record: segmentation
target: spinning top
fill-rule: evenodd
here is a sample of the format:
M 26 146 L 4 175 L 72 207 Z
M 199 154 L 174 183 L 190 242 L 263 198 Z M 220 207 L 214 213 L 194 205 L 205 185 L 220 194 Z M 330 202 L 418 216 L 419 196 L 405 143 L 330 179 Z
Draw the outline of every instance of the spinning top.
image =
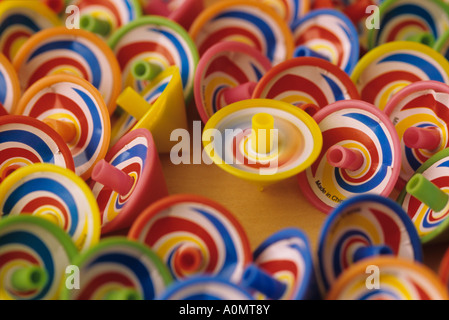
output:
M 201 56 L 212 46 L 217 43 L 223 41 L 238 41 L 246 43 L 254 47 L 263 54 L 275 65 L 292 57 L 293 49 L 293 41 L 291 32 L 285 21 L 268 5 L 263 3 L 249 0 L 230 0 L 216 3 L 207 8 L 199 15 L 190 28 L 189 33 L 196 44 Z
M 398 183 L 397 188 L 402 190 L 406 183 L 421 165 L 428 160 L 431 156 L 444 149 L 449 147 L 449 118 L 447 115 L 449 108 L 449 86 L 440 82 L 432 81 L 419 81 L 406 87 L 393 96 L 386 106 L 384 110 L 394 124 L 401 142 L 402 162 L 402 166 Z
M 332 287 L 327 297 L 328 300 L 447 300 L 449 296 L 448 292 L 435 273 L 427 267 L 419 263 L 410 261 L 395 257 L 373 257 L 359 262 L 345 271 Z M 367 287 L 368 282 L 372 288 Z
M 17 108 L 17 113 L 23 115 L 32 117 L 40 120 L 51 126 L 63 139 L 71 151 L 75 164 L 75 172 L 85 180 L 89 178 L 96 163 L 106 155 L 110 139 L 110 122 L 108 110 L 99 92 L 87 81 L 78 77 L 69 75 L 56 75 L 42 78 L 29 88 L 22 97 Z
M 104 159 L 98 163 L 93 170 L 91 188 L 99 206 L 102 220 L 102 233 L 125 229 L 129 227 L 141 212 L 152 203 L 163 197 L 169 196 L 157 150 L 150 132 L 145 129 L 138 129 L 129 133 L 113 146 Z
M 127 114 L 122 114 L 119 119 L 114 125 L 114 140 L 131 130 L 142 128 L 149 130 L 152 134 L 156 144 L 157 148 L 160 153 L 169 153 L 177 142 L 172 141 L 171 136 L 174 130 L 181 129 L 188 130 L 187 117 L 182 88 L 181 80 L 178 67 L 173 66 L 162 72 L 140 95 L 129 87 L 117 98 L 117 103 L 122 109 L 126 110 Z
M 232 300 L 252 300 L 252 297 L 245 290 L 229 281 L 217 277 L 203 276 L 199 276 L 172 284 L 167 290 L 159 299 L 160 300 L 223 300 L 231 301 Z
M 387 42 L 410 40 L 420 42 L 426 45 L 433 46 L 434 42 L 446 31 L 449 24 L 449 6 L 444 1 L 434 0 L 423 1 L 417 0 L 386 0 L 381 3 L 379 9 L 379 28 L 372 28 L 369 32 L 368 42 L 369 50 Z
M 200 275 L 207 275 L 220 277 L 235 283 L 239 282 L 245 268 L 251 260 L 251 254 L 248 240 L 243 229 L 237 220 L 222 206 L 208 199 L 192 195 L 178 195 L 165 198 L 148 207 L 137 219 L 131 228 L 128 237 L 145 244 L 157 253 L 167 266 L 175 279 L 182 280 Z
M 13 1 L 4 1 L 0 2 L 0 52 L 12 61 L 20 48 L 28 39 L 36 33 L 42 30 L 58 26 L 61 24 L 56 14 L 44 4 L 38 1 L 15 0 Z
M 321 150 L 322 144 L 322 135 L 315 121 L 305 112 L 285 102 L 263 99 L 246 100 L 232 104 L 214 114 L 205 126 L 203 134 L 203 142 L 205 150 L 214 163 L 224 170 L 238 177 L 257 184 L 262 188 L 293 176 L 306 169 L 315 161 Z
M 386 115 L 372 105 L 358 100 L 340 101 L 326 107 L 315 114 L 314 119 L 318 124 L 323 136 L 323 147 L 316 161 L 305 171 L 298 176 L 299 185 L 301 190 L 308 200 L 317 208 L 323 212 L 328 213 L 341 202 L 348 198 L 365 193 L 372 193 L 389 196 L 397 181 L 401 165 L 401 159 L 399 139 L 392 123 Z
M 253 254 L 254 258 L 254 262 L 245 271 L 242 281 L 240 285 L 253 293 L 254 298 L 259 299 L 265 298 L 289 300 L 305 300 L 317 298 L 317 287 L 313 263 L 309 243 L 307 237 L 298 229 L 291 228 L 285 229 L 271 236 L 258 247 Z
M 61 295 L 61 300 L 153 300 L 164 292 L 172 280 L 169 272 L 157 255 L 145 246 L 139 243 L 120 237 L 106 238 L 90 250 L 77 257 L 74 264 L 79 267 L 80 273 L 80 290 L 69 290 L 64 288 Z
M 422 261 L 422 250 L 418 235 L 410 219 L 400 206 L 388 198 L 371 194 L 354 197 L 346 200 L 329 215 L 322 229 L 319 240 L 318 253 L 319 270 L 318 275 L 321 292 L 325 293 L 332 288 L 335 282 L 342 273 L 352 265 L 360 260 L 382 255 L 394 255 L 409 260 Z
M 4 180 L 11 173 L 21 167 L 36 163 L 47 163 L 56 165 L 73 171 L 75 170 L 73 158 L 67 146 L 61 137 L 53 130 L 42 122 L 31 117 L 7 115 L 0 118 L 0 181 Z
M 402 191 L 397 200 L 414 222 L 422 243 L 446 241 L 448 239 L 447 232 L 449 221 L 447 218 L 449 214 L 449 179 L 447 169 L 449 165 L 449 149 L 444 149 L 430 158 L 417 170 L 415 175 L 408 181 L 406 188 Z
M 179 25 L 163 17 L 151 16 L 140 18 L 119 29 L 109 40 L 109 44 L 116 56 L 122 71 L 122 84 L 124 88 L 130 87 L 140 94 L 159 73 L 171 66 L 178 66 L 181 77 L 185 98 L 187 102 L 191 97 L 193 90 L 193 84 L 196 67 L 199 58 L 197 50 L 194 43 L 186 31 Z
M 25 214 L 32 214 L 46 219 L 56 224 L 68 233 L 80 251 L 84 251 L 97 243 L 100 237 L 100 217 L 97 203 L 91 191 L 84 181 L 71 171 L 51 164 L 34 164 L 19 169 L 10 174 L 0 185 L 0 212 L 4 217 Z
M 418 81 L 429 80 L 433 80 L 444 83 L 448 83 L 449 63 L 441 54 L 425 45 L 419 43 L 408 41 L 396 41 L 381 45 L 368 53 L 359 61 L 354 70 L 351 77 L 360 92 L 361 99 L 378 107 L 383 111 L 386 105 L 393 95 L 408 85 Z
M 80 22 L 80 27 L 83 29 L 96 34 L 105 38 L 107 38 L 119 28 L 133 21 L 142 15 L 141 8 L 138 0 L 76 0 L 73 4 L 77 6 L 81 15 Z
M 37 33 L 26 42 L 14 58 L 13 64 L 18 73 L 23 92 L 40 79 L 49 75 L 61 74 L 65 75 L 69 74 L 78 76 L 90 82 L 101 94 L 111 115 L 116 107 L 115 101 L 121 90 L 120 73 L 120 68 L 113 53 L 106 43 L 94 34 L 84 30 L 68 29 L 64 27 L 57 27 L 48 29 Z
M 296 48 L 294 54 L 295 57 L 303 57 L 305 56 L 321 58 L 331 62 L 339 67 L 347 73 L 350 74 L 357 63 L 359 59 L 359 42 L 357 30 L 354 25 L 344 14 L 339 11 L 330 9 L 313 10 L 301 19 L 295 22 L 292 28 Z
M 58 227 L 42 218 L 24 215 L 1 219 L 0 225 L 0 300 L 55 300 L 59 298 L 61 287 L 64 282 L 66 269 L 71 263 L 78 252 L 70 237 Z
M 274 67 L 264 75 L 257 85 L 252 98 L 272 99 L 287 102 L 302 108 L 307 105 L 315 105 L 319 109 L 340 100 L 359 99 L 358 91 L 347 74 L 338 67 L 329 62 L 319 58 L 305 57 L 291 59 Z
M 226 41 L 215 44 L 206 51 L 201 58 L 196 73 L 194 90 L 197 109 L 204 123 L 206 123 L 213 114 L 222 108 L 228 105 L 238 101 L 250 99 L 257 84 L 260 79 L 271 67 L 270 61 L 257 50 L 246 44 L 239 42 L 234 42 Z

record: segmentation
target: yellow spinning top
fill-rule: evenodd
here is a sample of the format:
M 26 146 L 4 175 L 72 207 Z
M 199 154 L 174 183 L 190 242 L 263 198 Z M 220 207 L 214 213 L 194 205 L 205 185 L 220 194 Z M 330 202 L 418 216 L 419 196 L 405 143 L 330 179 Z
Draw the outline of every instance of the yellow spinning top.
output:
M 148 129 L 152 134 L 159 153 L 165 153 L 170 152 L 175 143 L 170 140 L 171 133 L 177 129 L 183 129 L 188 130 L 186 110 L 185 105 L 181 78 L 178 67 L 169 67 L 154 78 L 149 86 L 140 94 L 129 87 L 121 94 L 117 100 L 117 104 L 128 113 L 123 116 L 113 127 L 113 142 L 130 129 L 133 130 L 143 128 Z M 140 70 L 142 74 L 148 74 L 147 69 L 148 65 L 142 63 L 135 67 Z
M 261 188 L 295 175 L 309 167 L 319 155 L 322 147 L 322 137 L 320 129 L 312 117 L 299 108 L 285 102 L 268 99 L 252 99 L 238 102 L 230 105 L 220 110 L 212 116 L 205 126 L 203 134 L 203 142 L 206 152 L 213 161 L 224 170 L 238 177 L 255 183 Z

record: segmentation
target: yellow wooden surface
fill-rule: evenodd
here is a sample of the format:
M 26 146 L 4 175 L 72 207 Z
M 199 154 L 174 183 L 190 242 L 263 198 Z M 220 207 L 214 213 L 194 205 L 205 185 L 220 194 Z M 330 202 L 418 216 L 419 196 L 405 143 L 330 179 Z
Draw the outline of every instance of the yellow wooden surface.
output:
M 170 194 L 177 194 L 186 193 L 204 196 L 220 203 L 233 213 L 245 230 L 253 250 L 267 238 L 275 232 L 287 227 L 298 227 L 307 234 L 314 254 L 315 254 L 322 225 L 326 218 L 326 215 L 313 207 L 302 194 L 299 188 L 296 177 L 291 178 L 271 186 L 260 192 L 257 186 L 233 176 L 227 173 L 215 165 L 200 164 L 173 165 L 169 155 L 160 155 L 166 180 Z M 424 248 L 425 264 L 436 272 L 442 257 L 448 247 L 446 244 L 429 246 Z M 190 105 L 189 110 L 189 124 L 200 118 Z M 397 195 L 397 191 L 390 196 L 394 199 Z

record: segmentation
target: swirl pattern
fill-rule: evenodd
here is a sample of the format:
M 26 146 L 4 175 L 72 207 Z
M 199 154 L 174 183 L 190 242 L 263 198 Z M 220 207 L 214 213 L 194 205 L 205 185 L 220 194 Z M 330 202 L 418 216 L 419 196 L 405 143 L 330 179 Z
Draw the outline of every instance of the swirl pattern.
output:
M 261 98 L 278 100 L 287 102 L 294 105 L 300 106 L 304 104 L 313 104 L 322 108 L 336 101 L 352 99 L 359 99 L 358 91 L 346 73 L 336 66 L 322 59 L 314 58 L 295 58 L 274 67 L 262 77 L 253 94 L 253 98 Z
M 301 189 L 309 200 L 318 208 L 324 212 L 329 212 L 340 203 L 346 199 L 364 193 L 374 193 L 388 196 L 393 189 L 399 175 L 401 160 L 399 141 L 397 134 L 391 122 L 382 112 L 371 105 L 363 102 L 354 100 L 350 102 L 338 102 L 319 111 L 314 117 L 323 133 L 323 147 L 320 155 L 313 165 L 300 175 L 299 180 Z M 327 153 L 330 148 L 337 145 L 346 148 L 354 150 L 363 156 L 363 164 L 356 170 L 334 167 L 328 162 Z
M 336 10 L 323 9 L 321 10 L 315 10 L 296 22 L 292 28 L 296 47 L 301 46 L 305 46 L 310 49 L 321 54 L 334 64 L 338 66 L 347 73 L 350 74 L 357 63 L 359 59 L 359 43 L 357 30 L 351 21 L 343 14 Z
M 140 244 L 125 238 L 118 237 L 104 240 L 92 249 L 77 258 L 76 265 L 79 266 L 80 274 L 80 290 L 64 290 L 62 294 L 63 299 L 74 300 L 103 300 L 108 299 L 109 294 L 125 289 L 135 291 L 139 299 L 146 300 L 153 300 L 164 292 L 166 288 L 172 281 L 170 274 L 162 262 L 151 250 Z
M 98 92 L 87 81 L 71 76 L 50 76 L 40 80 L 26 92 L 19 103 L 18 112 L 23 115 L 32 117 L 40 120 L 44 120 L 49 118 L 72 123 L 75 127 L 76 136 L 73 140 L 67 143 L 72 154 L 75 164 L 75 170 L 77 174 L 87 180 L 90 176 L 93 166 L 105 156 L 110 139 L 110 125 L 109 115 L 106 106 Z
M 111 113 L 116 107 L 115 101 L 121 90 L 120 73 L 120 68 L 111 50 L 106 43 L 93 34 L 83 30 L 70 30 L 64 27 L 52 28 L 40 32 L 28 40 L 21 49 L 14 59 L 13 64 L 17 71 L 21 83 L 21 87 L 24 91 L 37 81 L 46 76 L 60 74 L 69 74 L 78 76 L 88 81 L 100 92 L 104 99 Z
M 66 267 L 70 265 L 73 258 L 77 255 L 77 251 L 71 239 L 61 230 L 49 222 L 39 218 L 28 216 L 22 216 L 18 217 L 11 217 L 0 220 L 0 300 L 55 300 L 59 298 L 60 289 L 65 277 L 65 273 Z M 47 274 L 47 279 L 45 283 L 41 288 L 24 291 L 20 290 L 13 285 L 11 275 L 20 268 L 36 267 L 40 268 Z
M 99 209 L 91 192 L 87 185 L 72 171 L 48 164 L 34 164 L 29 166 L 18 169 L 6 178 L 0 186 L 0 208 L 3 216 L 12 216 L 27 213 L 44 217 L 54 222 L 67 232 L 74 242 L 79 250 L 86 250 L 99 241 L 100 233 Z
M 139 203 L 139 207 L 146 207 L 149 200 L 153 199 L 154 195 L 150 194 L 153 191 L 147 185 L 152 185 L 159 182 L 154 180 L 147 174 L 152 167 L 154 159 L 152 155 L 155 154 L 155 150 L 154 143 L 148 131 L 141 129 L 124 137 L 109 152 L 105 159 L 111 165 L 133 178 L 133 184 L 131 190 L 125 195 L 121 195 L 109 187 L 97 182 L 92 182 L 91 187 L 100 209 L 102 221 L 103 231 L 105 232 L 108 227 L 111 227 L 110 223 L 119 215 L 137 215 L 132 211 L 137 211 L 141 208 L 136 208 L 134 204 Z M 120 224 L 119 228 L 123 230 L 126 226 Z M 161 185 L 159 189 L 163 189 Z
M 448 84 L 449 77 L 449 62 L 440 54 L 427 46 L 418 43 L 407 41 L 395 41 L 380 46 L 372 50 L 359 61 L 351 76 L 358 89 L 363 100 L 372 104 L 383 110 L 393 95 L 408 85 L 417 81 L 432 80 Z
M 203 274 L 225 277 L 235 283 L 239 281 L 246 265 L 250 259 L 250 255 L 247 238 L 238 222 L 228 213 L 211 202 L 193 197 L 184 196 L 176 197 L 168 198 L 156 203 L 143 213 L 130 230 L 129 237 L 147 245 L 155 251 L 167 265 L 175 279 L 183 279 Z M 193 273 L 189 270 L 185 270 L 178 262 L 177 255 L 182 247 L 194 248 L 201 255 L 201 262 Z
M 134 178 L 136 184 L 138 183 L 145 163 L 148 150 L 148 141 L 143 138 L 136 140 L 129 144 L 118 153 L 111 159 L 111 164 Z M 97 201 L 100 205 L 100 211 L 103 212 L 102 219 L 102 223 L 106 224 L 114 219 L 122 210 L 130 196 L 130 194 L 123 197 L 99 184 L 93 187 L 93 191 L 97 196 Z
M 291 31 L 287 25 L 277 13 L 269 6 L 262 3 L 250 1 L 236 1 L 234 0 L 216 4 L 203 11 L 193 24 L 190 30 L 190 33 L 198 48 L 200 55 L 204 55 L 205 51 L 215 44 L 222 41 L 240 41 L 249 44 L 254 47 L 267 57 L 274 66 L 292 57 L 293 49 L 293 43 Z
M 38 1 L 2 1 L 0 4 L 0 50 L 11 62 L 17 53 L 17 52 L 24 42 L 35 34 L 45 29 L 55 27 L 60 25 L 59 18 L 49 9 L 42 3 Z
M 223 93 L 227 90 L 252 82 L 257 83 L 262 77 L 271 67 L 269 60 L 256 50 L 246 44 L 235 42 L 223 42 L 215 45 L 206 51 L 200 60 L 196 74 L 195 85 L 195 100 L 200 114 L 204 123 L 215 113 L 229 103 L 223 98 Z
M 47 163 L 56 165 L 75 171 L 74 164 L 70 151 L 62 139 L 52 130 L 39 121 L 32 118 L 19 116 L 5 116 L 0 118 L 0 176 L 4 176 L 9 169 L 16 167 L 20 167 L 37 163 Z
M 420 237 L 423 238 L 430 239 L 433 232 L 437 232 L 444 227 L 443 224 L 447 219 L 449 215 L 449 210 L 444 210 L 441 212 L 435 212 L 426 205 L 414 197 L 409 194 L 404 190 L 399 197 L 398 201 L 411 218 L 413 221 Z M 416 171 L 421 174 L 426 178 L 444 192 L 449 193 L 449 179 L 447 172 L 449 165 L 449 158 L 447 154 L 448 149 L 446 149 L 436 154 L 432 157 L 422 166 Z

